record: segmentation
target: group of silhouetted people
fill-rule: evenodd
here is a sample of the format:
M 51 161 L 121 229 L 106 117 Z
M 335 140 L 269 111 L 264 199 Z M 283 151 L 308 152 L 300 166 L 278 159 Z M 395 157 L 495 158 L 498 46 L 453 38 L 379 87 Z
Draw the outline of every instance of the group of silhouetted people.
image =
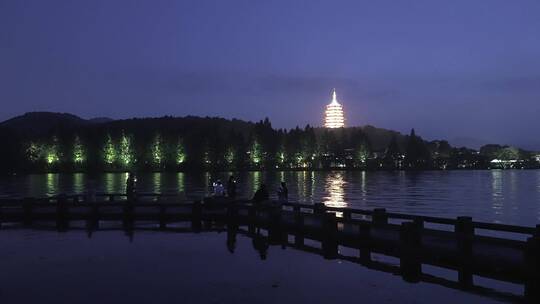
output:
M 220 179 L 216 180 L 213 184 L 213 196 L 218 197 L 223 197 L 236 198 L 237 194 L 237 182 L 235 177 L 232 174 L 227 182 L 226 189 Z M 126 181 L 126 195 L 129 200 L 135 198 L 136 190 L 136 184 L 137 180 L 135 174 L 132 172 L 130 172 Z M 270 198 L 266 185 L 262 183 L 257 190 L 254 195 L 252 199 L 253 203 L 260 203 L 264 201 L 268 201 Z M 281 182 L 279 187 L 277 191 L 278 201 L 288 201 L 288 190 L 287 186 L 285 182 Z
M 227 182 L 226 189 L 220 179 L 216 180 L 213 184 L 213 196 L 218 197 L 223 197 L 236 198 L 237 194 L 237 182 L 235 177 L 232 174 Z M 257 190 L 254 195 L 252 199 L 253 203 L 258 203 L 269 200 L 270 196 L 266 186 L 263 182 Z M 280 186 L 277 191 L 278 200 L 283 201 L 288 201 L 288 190 L 287 186 L 285 182 L 281 182 Z

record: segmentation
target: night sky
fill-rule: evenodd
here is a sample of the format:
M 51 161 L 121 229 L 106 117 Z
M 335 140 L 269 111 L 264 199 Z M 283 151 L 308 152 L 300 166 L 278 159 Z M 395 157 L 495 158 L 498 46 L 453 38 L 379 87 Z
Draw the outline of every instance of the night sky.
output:
M 258 120 L 268 116 L 275 126 L 288 128 L 304 124 L 322 125 L 323 108 L 330 100 L 331 89 L 335 87 L 346 112 L 347 125 L 372 125 L 407 132 L 412 128 L 427 139 L 445 138 L 456 144 L 493 142 L 512 144 L 531 149 L 540 149 L 540 13 L 540 1 L 477 0 L 411 1 L 159 1 L 52 1 L 0 0 L 0 121 L 30 111 L 52 111 L 69 112 L 87 118 L 107 116 L 113 118 L 198 115 Z

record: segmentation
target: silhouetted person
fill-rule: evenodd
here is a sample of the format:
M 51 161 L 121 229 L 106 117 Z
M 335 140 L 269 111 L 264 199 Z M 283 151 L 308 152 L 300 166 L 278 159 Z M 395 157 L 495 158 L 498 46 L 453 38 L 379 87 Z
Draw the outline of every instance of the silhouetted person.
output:
M 225 192 L 224 186 L 223 185 L 221 181 L 221 180 L 218 179 L 213 185 L 214 196 L 216 196 L 220 197 L 224 196 Z
M 130 200 L 134 198 L 136 189 L 136 179 L 135 175 L 131 172 L 130 172 L 126 181 L 126 193 L 128 200 Z
M 266 188 L 266 186 L 265 184 L 261 184 L 259 188 L 255 193 L 253 198 L 252 199 L 253 202 L 257 204 L 260 204 L 261 202 L 269 200 L 269 194 Z
M 278 199 L 282 201 L 287 201 L 288 199 L 288 189 L 285 182 L 281 182 L 281 184 L 278 190 Z
M 258 251 L 260 256 L 261 260 L 266 260 L 267 256 L 267 251 L 269 247 L 269 245 L 265 237 L 257 233 L 253 236 L 252 243 L 254 249 Z
M 236 196 L 236 181 L 234 177 L 234 176 L 231 175 L 228 181 L 227 186 L 227 193 L 228 197 L 233 198 L 237 197 Z

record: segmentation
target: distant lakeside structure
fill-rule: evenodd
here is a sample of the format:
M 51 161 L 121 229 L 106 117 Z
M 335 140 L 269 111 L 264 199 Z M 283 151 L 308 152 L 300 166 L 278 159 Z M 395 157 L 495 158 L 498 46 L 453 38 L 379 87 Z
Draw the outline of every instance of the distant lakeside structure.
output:
M 332 99 L 331 103 L 326 106 L 324 124 L 324 128 L 345 128 L 345 119 L 344 114 L 343 107 L 337 100 L 336 92 L 335 87 L 332 92 Z

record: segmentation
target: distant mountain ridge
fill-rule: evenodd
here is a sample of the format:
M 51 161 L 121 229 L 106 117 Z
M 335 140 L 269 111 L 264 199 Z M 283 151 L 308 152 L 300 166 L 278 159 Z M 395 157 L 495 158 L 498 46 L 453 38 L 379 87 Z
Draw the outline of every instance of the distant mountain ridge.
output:
M 35 135 L 43 135 L 59 129 L 84 127 L 93 124 L 103 124 L 115 127 L 119 125 L 124 126 L 128 128 L 142 123 L 146 124 L 148 128 L 153 128 L 154 125 L 164 123 L 174 125 L 196 124 L 213 121 L 228 121 L 237 129 L 241 129 L 253 124 L 252 122 L 235 119 L 230 120 L 222 118 L 200 117 L 193 116 L 179 117 L 168 116 L 153 118 L 141 118 L 121 119 L 117 120 L 105 117 L 101 117 L 90 119 L 84 119 L 78 116 L 68 113 L 42 112 L 29 112 L 22 115 L 12 118 L 0 123 L 0 127 L 8 128 L 22 135 L 30 136 Z M 384 150 L 394 135 L 400 145 L 405 142 L 406 136 L 396 131 L 379 128 L 369 125 L 364 126 L 345 128 L 345 134 L 355 129 L 361 129 L 368 137 L 374 150 Z M 325 128 L 316 128 L 321 133 Z
M 10 129 L 24 135 L 34 135 L 47 134 L 52 130 L 66 128 L 76 128 L 93 124 L 104 123 L 114 121 L 113 119 L 105 118 L 84 119 L 73 114 L 67 113 L 45 112 L 29 112 L 22 115 L 11 118 L 0 123 L 0 127 Z
M 192 116 L 178 117 L 168 116 L 149 118 L 113 119 L 105 117 L 100 117 L 89 119 L 85 119 L 70 113 L 42 112 L 29 112 L 22 115 L 0 122 L 0 128 L 9 130 L 20 136 L 26 137 L 39 136 L 45 135 L 59 131 L 82 128 L 94 125 L 103 125 L 107 127 L 120 128 L 140 127 L 144 123 L 144 128 L 153 129 L 157 129 L 161 125 L 167 126 L 173 129 L 179 128 L 184 129 L 194 126 L 201 127 L 203 124 L 209 128 L 216 128 L 220 131 L 226 132 L 230 129 L 241 130 L 246 130 L 254 126 L 253 122 L 236 119 L 229 119 L 214 117 L 202 117 Z M 353 131 L 359 129 L 366 134 L 371 144 L 372 151 L 384 151 L 394 136 L 396 141 L 401 148 L 403 148 L 408 136 L 397 131 L 366 125 L 365 126 L 349 127 L 343 130 L 344 134 L 349 134 Z M 488 143 L 470 138 L 461 138 L 450 142 L 457 147 L 467 147 L 477 150 L 482 146 Z M 325 128 L 315 128 L 316 132 L 321 135 Z M 218 126 L 225 126 L 229 126 L 223 130 L 219 130 Z M 430 142 L 442 142 L 439 140 Z

